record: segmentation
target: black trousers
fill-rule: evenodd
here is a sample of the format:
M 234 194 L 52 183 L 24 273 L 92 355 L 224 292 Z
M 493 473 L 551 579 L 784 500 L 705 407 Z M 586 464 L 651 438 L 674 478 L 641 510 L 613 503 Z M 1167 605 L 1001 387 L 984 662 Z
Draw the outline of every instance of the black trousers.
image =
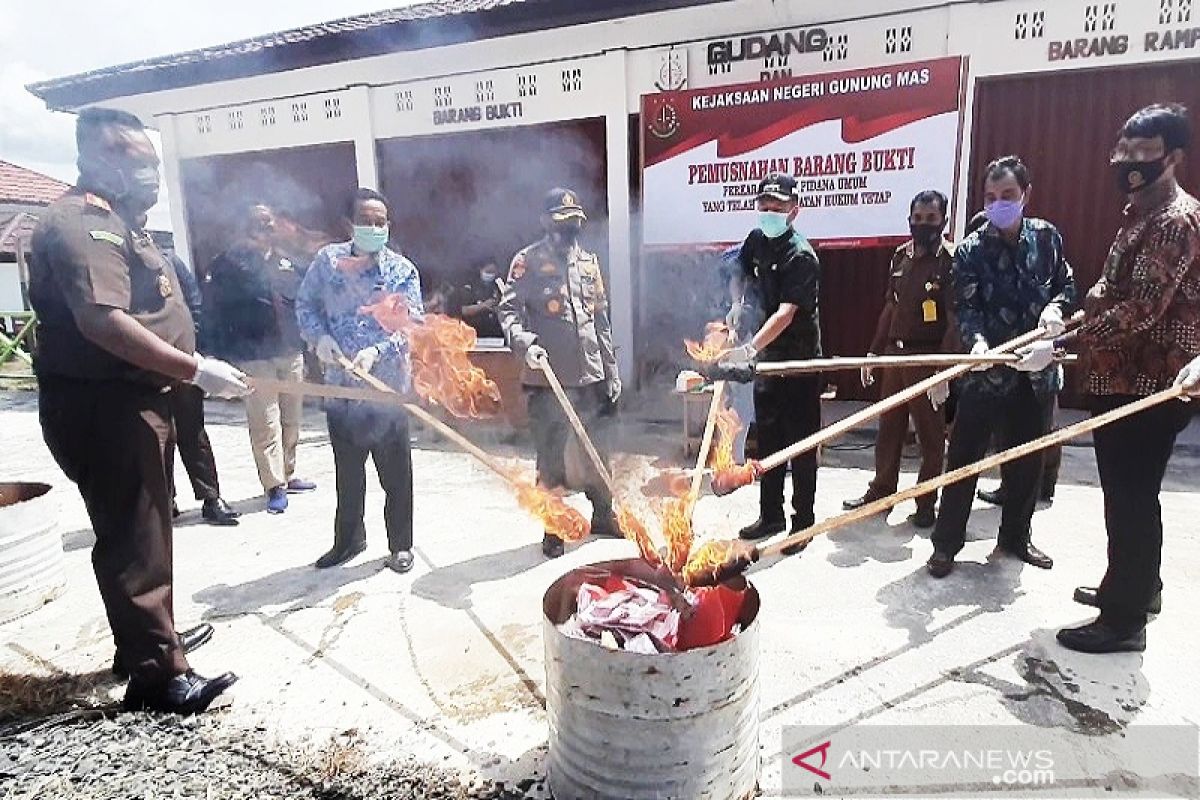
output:
M 201 501 L 214 500 L 220 497 L 219 483 L 213 450 L 205 428 L 204 413 L 204 392 L 194 385 L 180 385 L 169 392 L 169 402 L 176 437 L 168 451 L 168 474 L 172 482 L 172 496 L 174 496 L 174 457 L 176 448 L 190 479 L 195 498 Z
M 819 374 L 782 378 L 756 378 L 754 385 L 754 401 L 757 435 L 757 451 L 760 458 L 773 454 L 817 432 L 821 426 L 820 394 L 822 382 Z M 760 480 L 760 513 L 763 519 L 773 521 L 783 520 L 785 468 L 790 468 L 792 476 L 792 505 L 799 527 L 810 527 L 815 520 L 814 510 L 817 475 L 817 452 L 812 450 L 793 459 L 787 464 L 765 473 Z
M 1170 402 L 1097 429 L 1093 435 L 1097 465 L 1104 498 L 1104 511 L 1108 542 L 1108 568 L 1100 585 L 1098 597 L 1102 620 L 1122 629 L 1140 628 L 1146 621 L 1146 609 L 1153 595 L 1162 589 L 1160 570 L 1163 533 L 1159 496 L 1163 479 L 1177 436 L 1188 424 L 1191 409 L 1183 402 Z M 1101 414 L 1139 399 L 1125 395 L 1092 398 L 1092 411 Z
M 1053 395 L 1038 397 L 1026 375 L 1020 375 L 1016 388 L 1000 396 L 970 389 L 960 395 L 947 455 L 946 472 L 952 471 L 985 458 L 994 434 L 1000 448 L 1007 449 L 1026 443 L 1047 434 L 1052 416 Z M 1043 470 L 1043 453 L 1037 453 L 1009 462 L 1001 466 L 1005 496 L 997 545 L 1007 549 L 1020 549 L 1028 543 Z M 937 522 L 931 538 L 936 550 L 951 555 L 957 554 L 964 546 L 966 529 L 977 484 L 977 477 L 970 477 L 944 488 Z
M 548 488 L 566 487 L 567 483 L 564 454 L 567 443 L 576 434 L 555 396 L 550 388 L 526 386 L 527 405 L 531 431 L 535 446 L 538 483 Z M 609 464 L 612 422 L 615 417 L 615 410 L 609 401 L 605 384 L 601 382 L 581 387 L 566 388 L 566 392 L 605 464 Z M 612 497 L 602 482 L 597 479 L 583 489 L 593 508 L 593 520 L 602 520 L 612 513 Z M 592 474 L 589 461 L 587 474 Z
M 39 414 L 45 442 L 59 466 L 81 493 L 97 540 L 91 553 L 94 571 L 116 645 L 133 681 L 154 687 L 189 669 L 174 627 L 171 501 L 166 456 L 167 443 L 171 437 L 171 419 L 168 396 L 151 387 L 121 382 L 69 381 L 44 377 L 39 382 Z
M 365 542 L 366 536 L 365 523 L 366 461 L 369 456 L 373 459 L 380 484 L 385 494 L 384 519 L 390 553 L 411 550 L 413 543 L 413 484 L 411 446 L 407 416 L 401 411 L 335 402 L 327 406 L 327 423 L 334 457 L 337 500 L 335 516 L 335 547 L 345 547 Z

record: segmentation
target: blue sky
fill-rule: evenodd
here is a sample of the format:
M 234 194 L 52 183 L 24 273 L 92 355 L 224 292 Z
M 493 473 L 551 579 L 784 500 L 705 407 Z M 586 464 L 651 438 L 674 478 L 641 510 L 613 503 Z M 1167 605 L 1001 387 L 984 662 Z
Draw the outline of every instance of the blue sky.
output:
M 415 4 L 413 0 L 234 0 L 166 0 L 156 4 L 138 0 L 12 0 L 0 16 L 0 158 L 69 182 L 74 180 L 73 116 L 46 111 L 44 105 L 23 88 L 27 83 L 164 54 L 172 53 L 361 13 Z M 169 227 L 168 198 L 150 214 L 153 227 Z

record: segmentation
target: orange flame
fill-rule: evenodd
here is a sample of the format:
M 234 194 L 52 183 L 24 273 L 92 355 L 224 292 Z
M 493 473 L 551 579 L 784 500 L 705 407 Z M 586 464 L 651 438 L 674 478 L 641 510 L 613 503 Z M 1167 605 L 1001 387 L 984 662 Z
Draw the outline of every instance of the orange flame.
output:
M 698 343 L 691 340 L 685 340 L 684 345 L 690 357 L 698 362 L 709 363 L 715 362 L 732 349 L 731 332 L 728 326 L 723 322 L 711 322 L 706 325 L 703 343 Z
M 735 563 L 742 554 L 738 552 L 741 542 L 726 540 L 711 540 L 704 543 L 691 554 L 681 571 L 681 576 L 688 585 L 695 585 L 706 577 L 718 574 L 724 566 Z
M 718 414 L 716 421 L 717 437 L 710 455 L 709 464 L 714 471 L 724 471 L 737 467 L 733 454 L 735 441 L 742 428 L 742 424 L 739 416 L 733 407 L 723 408 Z
M 753 461 L 748 463 L 715 470 L 711 482 L 714 493 L 719 496 L 730 493 L 738 488 L 752 484 L 756 476 L 756 469 Z
M 694 541 L 691 516 L 692 505 L 688 497 L 670 499 L 664 502 L 660 514 L 663 533 L 667 542 L 667 567 L 675 574 L 680 574 L 686 563 Z
M 564 502 L 561 495 L 525 480 L 516 480 L 517 498 L 519 506 L 541 521 L 546 532 L 566 542 L 577 542 L 587 537 L 590 532 L 590 525 L 587 519 L 578 511 Z
M 476 331 L 463 321 L 439 314 L 428 314 L 420 324 L 411 319 L 405 298 L 400 294 L 387 296 L 377 303 L 360 308 L 360 312 L 374 317 L 384 329 L 390 332 L 402 331 L 408 336 L 414 387 L 419 396 L 441 406 L 458 418 L 478 418 L 496 415 L 501 408 L 501 395 L 497 386 L 482 370 L 471 363 L 468 354 L 476 342 Z
M 662 562 L 645 525 L 623 506 L 618 506 L 617 511 L 618 525 L 624 536 L 637 545 L 642 559 L 654 567 L 660 566 Z

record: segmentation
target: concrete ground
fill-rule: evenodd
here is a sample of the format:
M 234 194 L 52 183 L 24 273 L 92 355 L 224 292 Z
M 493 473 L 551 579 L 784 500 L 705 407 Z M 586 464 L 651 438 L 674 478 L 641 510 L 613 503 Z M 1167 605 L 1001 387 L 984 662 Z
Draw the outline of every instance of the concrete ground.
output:
M 541 558 L 539 526 L 518 508 L 507 488 L 469 458 L 423 435 L 415 453 L 417 565 L 403 577 L 383 569 L 382 494 L 372 478 L 368 501 L 368 552 L 343 568 L 317 572 L 310 564 L 331 544 L 333 465 L 320 412 L 310 408 L 299 452 L 300 473 L 319 482 L 316 494 L 295 497 L 286 516 L 265 515 L 239 407 L 211 402 L 210 424 L 225 496 L 246 513 L 239 528 L 200 525 L 197 504 L 183 491 L 175 548 L 176 612 L 180 628 L 207 619 L 217 636 L 191 659 L 198 672 L 238 672 L 230 718 L 288 740 L 322 740 L 352 729 L 380 756 L 406 756 L 478 770 L 488 777 L 516 782 L 540 770 L 547 743 L 540 603 L 544 589 L 562 572 L 589 562 L 633 555 L 633 546 L 623 541 L 589 541 L 555 562 Z M 1089 610 L 1070 602 L 1075 585 L 1094 585 L 1104 570 L 1104 535 L 1093 455 L 1087 446 L 1068 447 L 1056 501 L 1035 516 L 1035 541 L 1058 560 L 1049 573 L 1008 560 L 988 560 L 1000 512 L 981 505 L 973 515 L 962 565 L 946 581 L 932 581 L 922 567 L 930 551 L 926 536 L 906 524 L 907 504 L 883 518 L 819 539 L 803 554 L 752 576 L 762 595 L 761 712 L 762 787 L 767 797 L 780 793 L 784 725 L 819 725 L 835 730 L 857 722 L 913 724 L 1015 724 L 1072 731 L 1081 752 L 1100 752 L 1127 727 L 1198 721 L 1200 650 L 1193 646 L 1200 598 L 1200 506 L 1195 475 L 1200 456 L 1193 428 L 1176 454 L 1162 499 L 1167 538 L 1164 555 L 1165 611 L 1150 627 L 1147 654 L 1098 657 L 1069 653 L 1053 641 L 1056 628 L 1090 618 Z M 0 670 L 89 672 L 108 665 L 113 649 L 88 559 L 92 538 L 81 500 L 54 465 L 41 441 L 32 394 L 0 393 L 0 481 L 35 480 L 55 484 L 69 580 L 64 596 L 0 629 Z M 818 516 L 839 514 L 842 499 L 861 493 L 870 477 L 870 435 L 859 433 L 826 450 L 819 482 Z M 679 464 L 676 425 L 630 422 L 617 478 L 636 495 L 655 467 Z M 728 536 L 756 515 L 756 493 L 748 488 L 728 498 L 703 497 L 697 509 L 697 530 L 704 536 Z M 531 466 L 529 449 L 474 431 L 494 451 Z M 848 406 L 831 404 L 827 415 L 847 414 Z

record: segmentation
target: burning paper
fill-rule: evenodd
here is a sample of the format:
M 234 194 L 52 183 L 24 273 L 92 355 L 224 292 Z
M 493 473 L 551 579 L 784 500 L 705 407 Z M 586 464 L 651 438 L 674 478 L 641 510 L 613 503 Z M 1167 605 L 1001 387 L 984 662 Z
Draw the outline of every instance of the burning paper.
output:
M 468 353 L 476 344 L 476 331 L 460 320 L 439 314 L 427 314 L 419 324 L 411 319 L 405 298 L 401 295 L 389 295 L 377 303 L 359 308 L 360 312 L 374 317 L 386 331 L 403 333 L 408 337 L 414 389 L 420 397 L 441 406 L 458 418 L 481 418 L 495 415 L 501 408 L 501 395 L 498 387 L 482 370 L 471 363 Z
M 645 652 L 647 643 L 653 646 L 653 652 L 666 652 L 674 649 L 677 642 L 680 619 L 680 612 L 674 609 L 667 591 L 613 575 L 601 586 L 589 583 L 581 584 L 577 596 L 576 612 L 560 628 L 566 635 L 598 642 L 607 636 L 613 636 L 622 649 L 630 650 L 630 644 L 636 640 L 633 648 L 638 652 Z
M 711 322 L 706 325 L 704 338 L 702 344 L 691 340 L 685 340 L 684 345 L 689 355 L 694 360 L 705 363 L 715 362 L 732 349 L 732 333 L 727 325 L 723 322 Z

